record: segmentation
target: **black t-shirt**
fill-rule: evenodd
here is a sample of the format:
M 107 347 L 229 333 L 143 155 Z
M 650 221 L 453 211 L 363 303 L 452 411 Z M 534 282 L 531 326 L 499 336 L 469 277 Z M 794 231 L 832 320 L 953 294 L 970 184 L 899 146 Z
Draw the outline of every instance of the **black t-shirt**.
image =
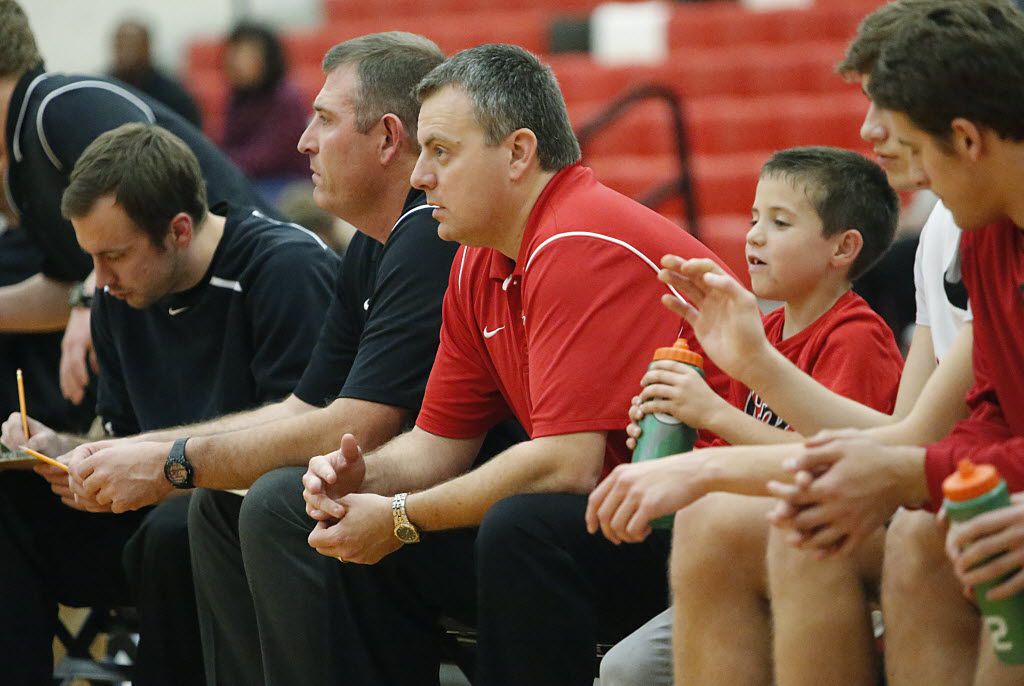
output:
M 60 347 L 63 333 L 32 333 L 0 334 L 0 411 L 5 419 L 11 412 L 18 411 L 19 403 L 16 382 L 16 369 L 23 369 L 27 409 L 30 416 L 58 431 L 84 434 L 92 422 L 95 405 L 94 383 L 86 387 L 86 399 L 77 407 L 63 398 L 59 386 Z M 0 234 L 0 286 L 13 285 L 37 273 L 44 256 L 19 228 L 10 228 Z
M 228 211 L 224 232 L 207 273 L 197 286 L 165 298 L 140 311 L 104 293 L 98 292 L 92 309 L 92 334 L 100 365 L 97 410 L 109 434 L 124 435 L 217 417 L 283 398 L 293 390 L 308 362 L 330 302 L 340 264 L 339 258 L 314 234 L 296 225 L 277 222 L 252 209 Z
M 93 269 L 90 257 L 79 247 L 71 224 L 62 217 L 60 210 L 61 197 L 69 182 L 69 175 L 85 148 L 101 134 L 129 122 L 157 123 L 183 140 L 196 155 L 204 176 L 210 207 L 226 201 L 234 205 L 257 207 L 274 217 L 277 213 L 266 205 L 240 170 L 198 130 L 170 109 L 147 95 L 126 88 L 119 82 L 99 77 L 46 73 L 38 69 L 24 74 L 16 84 L 7 113 L 8 185 L 10 199 L 20 216 L 20 224 L 45 254 L 41 272 L 52 278 L 65 281 L 80 281 Z
M 355 398 L 415 410 L 419 408 L 438 344 L 441 319 L 441 306 L 457 244 L 439 239 L 436 224 L 422 191 L 410 191 L 402 214 L 384 244 L 357 232 L 346 251 L 341 277 L 312 359 L 294 393 L 299 399 L 320 407 L 339 397 Z

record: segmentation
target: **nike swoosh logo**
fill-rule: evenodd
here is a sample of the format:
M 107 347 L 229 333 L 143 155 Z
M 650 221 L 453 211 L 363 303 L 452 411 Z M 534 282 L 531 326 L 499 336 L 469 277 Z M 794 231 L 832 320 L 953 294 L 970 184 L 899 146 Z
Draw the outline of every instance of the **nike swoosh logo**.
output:
M 189 305 L 184 307 L 176 308 L 168 308 L 168 315 L 175 316 L 191 308 Z
M 485 327 L 483 331 L 483 335 L 485 339 L 489 339 L 496 335 L 499 332 L 506 328 L 503 326 L 497 328 L 493 330 L 489 330 Z

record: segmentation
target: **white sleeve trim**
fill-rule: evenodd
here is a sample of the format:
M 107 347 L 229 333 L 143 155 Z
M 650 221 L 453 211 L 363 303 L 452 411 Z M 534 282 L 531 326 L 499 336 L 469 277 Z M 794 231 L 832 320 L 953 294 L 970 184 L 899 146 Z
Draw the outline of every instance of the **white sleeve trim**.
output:
M 43 119 L 46 106 L 55 98 L 70 91 L 86 88 L 96 88 L 114 93 L 126 99 L 133 105 L 142 111 L 151 124 L 156 122 L 155 115 L 150 107 L 140 98 L 123 88 L 111 83 L 95 80 L 87 80 L 66 85 L 56 89 L 44 97 L 36 114 L 36 120 L 37 134 L 44 151 L 56 169 L 63 171 L 63 165 L 52 150 L 44 131 L 43 124 Z
M 605 241 L 623 247 L 638 257 L 653 270 L 656 275 L 661 271 L 652 260 L 636 247 L 623 240 L 595 232 L 583 231 L 570 231 L 553 235 L 541 242 L 528 258 L 524 269 L 524 273 L 529 269 L 536 256 L 546 247 L 557 240 L 576 237 L 593 238 Z M 689 304 L 686 300 L 673 286 L 665 284 L 667 288 L 684 304 Z
M 243 292 L 241 284 L 237 281 L 230 280 L 215 276 L 212 276 L 209 281 L 210 285 L 217 287 L 225 288 L 239 293 Z

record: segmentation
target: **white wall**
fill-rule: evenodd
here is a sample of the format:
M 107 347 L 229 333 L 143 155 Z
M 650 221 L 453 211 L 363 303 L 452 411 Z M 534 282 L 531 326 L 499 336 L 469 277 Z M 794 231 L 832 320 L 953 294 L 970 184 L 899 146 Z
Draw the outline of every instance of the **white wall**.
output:
M 320 0 L 20 0 L 28 16 L 49 69 L 73 72 L 103 72 L 108 66 L 113 29 L 122 18 L 138 18 L 151 27 L 155 61 L 173 72 L 181 68 L 184 51 L 189 41 L 195 38 L 223 35 L 239 17 L 249 16 L 266 21 L 280 30 L 311 25 L 320 19 Z

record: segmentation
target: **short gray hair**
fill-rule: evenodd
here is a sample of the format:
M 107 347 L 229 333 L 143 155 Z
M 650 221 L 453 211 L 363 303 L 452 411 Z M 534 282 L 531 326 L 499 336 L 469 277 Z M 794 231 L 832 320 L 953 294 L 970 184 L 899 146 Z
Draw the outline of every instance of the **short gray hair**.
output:
M 425 76 L 416 88 L 416 96 L 421 103 L 432 94 L 446 86 L 455 86 L 465 91 L 472 100 L 476 119 L 483 129 L 488 145 L 497 145 L 516 129 L 527 128 L 534 132 L 538 141 L 538 156 L 541 168 L 546 171 L 554 171 L 578 162 L 581 156 L 580 146 L 570 125 L 565 103 L 553 72 L 535 56 L 521 47 L 504 44 L 487 44 L 464 50 L 454 55 Z
M 444 54 L 434 42 L 422 36 L 406 32 L 393 31 L 366 35 L 337 44 L 326 53 L 322 63 L 322 69 L 326 75 L 343 65 L 355 65 L 359 81 L 358 97 L 355 104 L 356 128 L 364 134 L 387 113 L 393 113 L 402 121 L 414 149 L 418 149 L 416 130 L 420 104 L 412 90 L 422 78 L 445 59 Z

